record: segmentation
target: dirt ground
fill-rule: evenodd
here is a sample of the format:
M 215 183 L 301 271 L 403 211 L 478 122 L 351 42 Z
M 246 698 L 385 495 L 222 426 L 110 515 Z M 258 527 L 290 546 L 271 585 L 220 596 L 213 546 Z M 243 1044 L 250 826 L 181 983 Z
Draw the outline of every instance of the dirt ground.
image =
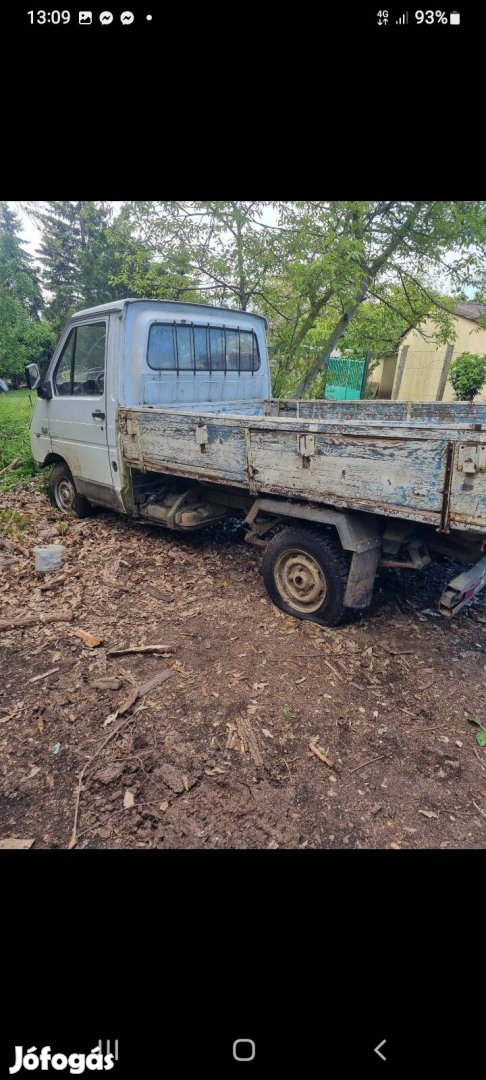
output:
M 82 520 L 61 518 L 51 507 L 36 478 L 24 492 L 2 495 L 0 654 L 0 840 L 20 836 L 38 848 L 144 848 L 482 848 L 486 837 L 486 750 L 477 746 L 474 716 L 486 724 L 486 610 L 484 594 L 452 621 L 434 615 L 440 593 L 457 568 L 444 562 L 422 573 L 382 570 L 371 610 L 332 631 L 286 617 L 267 600 L 260 572 L 261 552 L 243 543 L 243 529 L 233 524 L 185 538 L 104 513 Z M 35 574 L 32 546 L 59 540 L 67 551 L 62 571 L 49 575 Z M 109 656 L 109 649 L 161 645 L 167 654 L 135 653 Z M 136 689 L 164 670 L 171 675 L 134 701 Z M 33 615 L 37 621 L 27 627 L 3 628 L 15 618 Z M 75 631 L 82 630 L 102 641 L 90 647 Z M 53 613 L 62 613 L 65 621 L 49 621 Z

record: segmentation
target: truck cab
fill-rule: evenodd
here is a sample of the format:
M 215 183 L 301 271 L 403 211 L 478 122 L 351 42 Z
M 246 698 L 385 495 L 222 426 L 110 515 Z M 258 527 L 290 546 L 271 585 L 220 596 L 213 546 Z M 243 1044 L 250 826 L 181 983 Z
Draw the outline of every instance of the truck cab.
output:
M 36 371 L 31 371 L 31 383 L 40 393 L 31 424 L 31 445 L 34 458 L 40 466 L 64 462 L 71 473 L 78 495 L 91 503 L 124 511 L 124 475 L 118 459 L 117 419 L 118 407 L 145 406 L 202 406 L 227 403 L 230 411 L 244 406 L 248 412 L 271 393 L 264 317 L 244 312 L 179 302 L 126 299 L 80 311 L 70 319 L 60 338 L 41 387 L 36 381 Z M 70 495 L 65 485 L 60 492 L 60 509 L 65 508 Z

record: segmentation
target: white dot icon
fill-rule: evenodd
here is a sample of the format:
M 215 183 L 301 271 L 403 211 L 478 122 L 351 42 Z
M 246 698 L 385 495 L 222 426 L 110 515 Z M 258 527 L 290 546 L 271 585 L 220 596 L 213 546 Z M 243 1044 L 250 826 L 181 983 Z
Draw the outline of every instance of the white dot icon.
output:
M 148 21 L 152 21 L 152 16 L 153 15 L 149 14 L 146 16 L 146 20 Z

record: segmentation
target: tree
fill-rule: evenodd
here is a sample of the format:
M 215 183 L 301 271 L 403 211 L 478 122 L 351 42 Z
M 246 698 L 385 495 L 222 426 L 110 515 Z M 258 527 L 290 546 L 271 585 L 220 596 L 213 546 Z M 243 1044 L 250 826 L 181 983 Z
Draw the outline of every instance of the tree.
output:
M 44 320 L 39 317 L 42 300 L 36 269 L 31 258 L 24 250 L 19 236 L 20 226 L 17 216 L 5 203 L 0 203 L 0 374 L 16 386 L 24 379 L 24 365 L 34 360 L 43 363 L 49 357 L 53 342 L 52 332 Z
M 113 288 L 118 290 L 118 295 L 152 299 L 195 300 L 201 299 L 192 279 L 189 253 L 180 245 L 157 247 L 157 254 L 152 251 L 153 244 L 143 235 L 150 216 L 141 209 L 147 204 L 128 203 L 124 205 L 107 233 L 107 237 L 114 268 L 109 279 Z
M 43 204 L 30 204 L 32 215 L 41 230 L 41 242 L 39 248 L 39 258 L 42 265 L 42 282 L 50 295 L 46 308 L 47 318 L 56 331 L 60 332 L 67 319 L 80 305 L 80 294 L 76 259 L 80 244 L 80 233 L 77 209 L 77 204 L 69 201 L 59 201 Z
M 442 310 L 450 317 L 452 304 L 443 304 L 427 282 L 433 273 L 447 271 L 453 282 L 480 280 L 479 245 L 486 240 L 486 204 L 430 202 L 281 203 L 279 221 L 286 228 L 281 238 L 292 259 L 284 259 L 291 299 L 286 320 L 280 328 L 279 352 L 286 356 L 286 368 L 290 371 L 317 320 L 327 317 L 328 333 L 319 354 L 308 367 L 296 388 L 297 393 L 312 384 L 327 359 L 344 336 L 365 301 L 374 299 L 390 306 L 406 320 L 413 311 L 412 325 L 419 327 L 425 304 L 433 315 Z M 393 285 L 400 287 L 400 299 L 391 301 L 386 292 Z M 423 299 L 418 307 L 411 297 L 413 291 Z
M 486 354 L 481 355 L 468 352 L 463 352 L 450 363 L 448 377 L 454 389 L 456 400 L 473 402 L 474 398 L 486 384 Z
M 214 302 L 265 313 L 270 321 L 269 343 L 276 385 L 280 392 L 308 392 L 326 360 L 347 333 L 364 303 L 376 302 L 388 307 L 403 324 L 419 327 L 425 312 L 450 321 L 452 302 L 443 302 L 437 290 L 429 285 L 434 275 L 447 271 L 454 287 L 481 282 L 481 246 L 486 240 L 486 203 L 406 202 L 307 202 L 275 203 L 227 202 L 131 203 L 127 211 L 139 243 L 138 264 L 148 253 L 152 275 L 154 266 L 166 268 L 173 281 L 173 259 L 181 256 L 187 269 L 187 295 L 194 297 L 196 292 Z M 319 348 L 312 341 L 318 330 Z
M 122 293 L 119 285 L 114 282 L 119 266 L 117 253 L 110 239 L 112 208 L 108 203 L 87 201 L 65 201 L 42 204 L 28 204 L 28 211 L 41 229 L 41 240 L 39 256 L 43 268 L 42 275 L 43 282 L 50 295 L 47 307 L 47 316 L 53 327 L 60 332 L 68 318 L 78 309 L 93 306 L 121 297 Z
M 30 254 L 25 250 L 24 245 L 20 238 L 21 227 L 18 215 L 10 208 L 6 202 L 0 202 L 0 258 L 2 262 L 3 272 L 2 286 L 7 288 L 27 309 L 32 318 L 39 318 L 43 303 L 38 271 Z
M 235 202 L 207 202 L 190 203 L 180 202 L 137 202 L 126 204 L 118 222 L 129 226 L 132 248 L 125 243 L 122 277 L 127 281 L 127 273 L 136 275 L 135 280 L 140 283 L 140 273 L 148 288 L 160 288 L 183 293 L 185 299 L 198 299 L 248 310 L 263 296 L 262 287 L 267 273 L 274 261 L 269 240 L 261 223 L 262 212 L 267 204 Z

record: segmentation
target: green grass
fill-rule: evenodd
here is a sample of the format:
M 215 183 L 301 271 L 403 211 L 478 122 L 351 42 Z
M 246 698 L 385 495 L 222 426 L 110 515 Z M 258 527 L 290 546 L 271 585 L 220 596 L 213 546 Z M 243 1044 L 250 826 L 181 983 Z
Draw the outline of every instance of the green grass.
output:
M 14 460 L 19 459 L 15 467 L 0 477 L 0 489 L 5 491 L 17 487 L 22 487 L 29 481 L 36 471 L 36 466 L 31 453 L 29 431 L 31 418 L 36 402 L 36 395 L 26 390 L 18 390 L 0 394 L 0 473 Z

